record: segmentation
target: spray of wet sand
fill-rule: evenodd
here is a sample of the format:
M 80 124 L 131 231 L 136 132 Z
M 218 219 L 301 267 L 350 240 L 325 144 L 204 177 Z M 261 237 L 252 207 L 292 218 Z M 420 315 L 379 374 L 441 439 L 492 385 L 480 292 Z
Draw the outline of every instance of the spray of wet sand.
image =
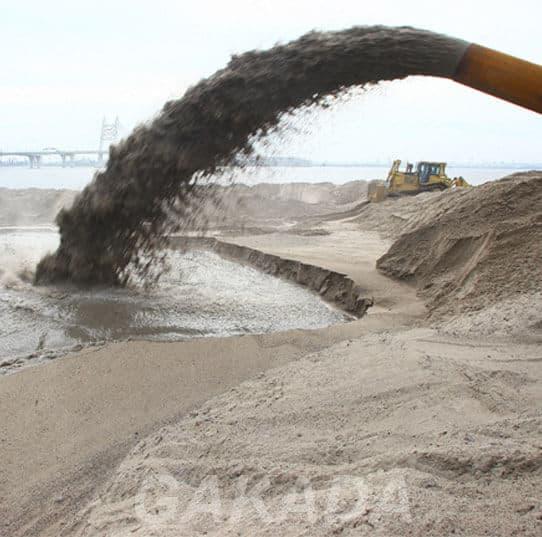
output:
M 406 27 L 394 28 L 374 26 L 354 28 L 340 32 L 310 33 L 293 42 L 263 51 L 252 51 L 233 57 L 227 66 L 191 88 L 178 100 L 167 102 L 160 113 L 151 123 L 139 127 L 126 139 L 111 149 L 107 168 L 96 176 L 77 198 L 70 210 L 62 210 L 56 218 L 62 242 L 56 252 L 42 259 L 38 265 L 35 278 L 37 284 L 65 280 L 85 284 L 100 283 L 122 285 L 134 274 L 145 276 L 152 274 L 168 233 L 193 215 L 201 193 L 195 184 L 216 174 L 218 168 L 238 161 L 238 155 L 251 155 L 254 142 L 276 129 L 283 116 L 299 108 L 329 104 L 349 88 L 370 86 L 381 81 L 401 79 L 411 75 L 450 76 L 467 44 L 446 36 Z

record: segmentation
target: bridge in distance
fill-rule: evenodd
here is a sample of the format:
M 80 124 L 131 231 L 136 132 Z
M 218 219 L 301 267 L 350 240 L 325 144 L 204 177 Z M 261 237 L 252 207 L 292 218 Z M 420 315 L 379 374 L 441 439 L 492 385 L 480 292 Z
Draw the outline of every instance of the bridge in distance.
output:
M 101 165 L 104 161 L 104 157 L 108 152 L 108 148 L 106 149 L 107 142 L 113 142 L 118 140 L 119 134 L 120 124 L 118 116 L 113 123 L 107 123 L 106 119 L 104 116 L 101 129 L 99 143 L 99 149 L 95 150 L 80 149 L 74 150 L 65 150 L 54 147 L 46 148 L 40 151 L 0 151 L 0 159 L 3 157 L 23 157 L 28 159 L 30 168 L 40 168 L 44 157 L 59 157 L 62 167 L 73 166 L 75 162 L 75 156 L 91 156 L 93 155 L 97 157 L 97 163 Z
M 75 156 L 97 156 L 97 163 L 103 163 L 104 157 L 108 152 L 104 150 L 88 150 L 84 149 L 80 150 L 65 150 L 55 149 L 53 150 L 31 151 L 14 151 L 0 152 L 0 158 L 5 157 L 23 157 L 28 159 L 30 168 L 40 168 L 41 166 L 43 157 L 58 156 L 62 167 L 73 166 L 75 161 Z

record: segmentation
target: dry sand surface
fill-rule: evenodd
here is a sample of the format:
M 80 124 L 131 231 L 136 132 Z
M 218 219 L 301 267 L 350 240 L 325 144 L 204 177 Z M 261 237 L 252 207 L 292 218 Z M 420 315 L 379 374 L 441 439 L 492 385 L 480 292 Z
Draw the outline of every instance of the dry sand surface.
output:
M 0 188 L 0 226 L 14 226 L 43 225 L 53 223 L 56 215 L 61 208 L 71 205 L 76 196 L 77 192 L 72 190 L 38 189 L 33 188 L 25 189 L 12 189 Z
M 514 176 L 476 188 L 459 190 L 435 200 L 415 221 L 410 222 L 409 226 L 377 264 L 381 272 L 405 280 L 414 280 L 421 295 L 434 313 L 464 313 L 468 310 L 478 310 L 496 302 L 513 301 L 524 295 L 529 296 L 542 290 L 542 173 L 527 173 Z M 541 319 L 533 317 L 532 321 L 535 325 Z
M 2 535 L 158 535 L 467 535 L 540 535 L 542 528 L 542 365 L 540 264 L 517 267 L 525 257 L 537 259 L 536 244 L 522 239 L 506 269 L 535 283 L 514 298 L 484 287 L 484 301 L 467 304 L 469 310 L 436 308 L 422 286 L 439 283 L 440 273 L 426 270 L 420 287 L 415 276 L 401 281 L 376 271 L 376 260 L 414 238 L 397 236 L 403 231 L 427 233 L 428 224 L 439 230 L 456 229 L 454 240 L 485 230 L 454 226 L 463 196 L 480 203 L 500 185 L 463 192 L 428 194 L 367 207 L 342 199 L 332 217 L 308 213 L 259 234 L 226 235 L 226 240 L 347 274 L 374 295 L 375 305 L 362 320 L 318 330 L 168 344 L 129 342 L 88 350 L 0 379 L 0 405 L 3 410 L 1 487 Z M 502 225 L 504 234 L 540 224 L 540 206 L 523 202 L 515 229 L 515 198 L 504 186 L 499 210 L 511 204 Z M 497 229 L 488 251 L 470 250 L 476 274 L 483 274 L 508 244 Z M 503 310 L 503 301 L 529 313 L 511 318 Z M 517 181 L 535 185 L 537 174 Z M 268 214 L 262 209 L 261 221 L 274 212 L 271 200 Z
M 539 535 L 542 523 L 541 486 L 542 451 L 541 378 L 539 349 L 532 346 L 449 341 L 428 330 L 412 330 L 395 334 L 383 333 L 347 340 L 252 379 L 211 400 L 190 415 L 140 442 L 119 466 L 114 477 L 79 517 L 84 521 L 75 534 L 87 536 L 116 535 L 309 535 Z M 235 503 L 241 486 L 252 500 L 242 505 Z M 192 504 L 199 493 L 209 512 Z M 328 505 L 334 491 L 336 504 Z

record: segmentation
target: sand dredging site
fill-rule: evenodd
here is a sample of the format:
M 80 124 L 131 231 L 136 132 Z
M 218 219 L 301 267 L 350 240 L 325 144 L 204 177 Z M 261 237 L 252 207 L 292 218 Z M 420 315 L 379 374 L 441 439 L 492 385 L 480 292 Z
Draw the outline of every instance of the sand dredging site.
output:
M 4 417 L 1 446 L 3 530 L 6 535 L 260 535 L 401 534 L 537 535 L 541 525 L 542 419 L 540 242 L 542 226 L 540 195 L 542 174 L 534 171 L 462 191 L 423 194 L 366 205 L 358 201 L 366 185 L 263 185 L 231 188 L 232 210 L 211 223 L 207 239 L 175 238 L 176 246 L 218 249 L 221 254 L 272 273 L 281 270 L 281 258 L 292 276 L 298 274 L 292 267 L 315 267 L 345 275 L 363 288 L 375 303 L 361 319 L 324 328 L 176 342 L 129 341 L 88 348 L 36 367 L 30 367 L 0 379 L 0 401 Z M 239 507 L 239 485 L 245 494 L 251 500 Z
M 542 435 L 541 304 L 542 172 L 528 172 L 476 187 L 365 203 L 365 183 L 212 187 L 198 190 L 191 177 L 204 178 L 251 146 L 252 136 L 274 129 L 282 113 L 341 92 L 347 87 L 416 74 L 438 75 L 450 68 L 442 63 L 463 50 L 457 41 L 410 29 L 378 28 L 309 35 L 290 45 L 234 58 L 228 68 L 191 89 L 182 100 L 167 104 L 159 117 L 112 151 L 108 167 L 58 216 L 61 243 L 57 251 L 40 262 L 37 277 L 45 289 L 58 280 L 127 284 L 127 267 L 141 277 L 164 245 L 203 248 L 301 284 L 364 316 L 313 330 L 297 329 L 230 337 L 196 338 L 184 341 L 122 341 L 83 349 L 0 378 L 0 407 L 2 411 L 0 485 L 1 535 L 102 536 L 149 535 L 346 535 L 539 535 L 542 527 Z M 40 192 L 39 219 L 47 220 L 72 194 Z M 13 214 L 36 225 L 28 211 L 33 192 L 6 192 L 12 210 L 18 196 L 25 209 Z M 207 238 L 192 238 L 204 222 Z
M 200 201 L 196 187 L 224 166 L 243 163 L 253 152 L 255 142 L 279 128 L 281 119 L 298 109 L 329 105 L 351 88 L 364 88 L 382 81 L 400 79 L 411 75 L 450 76 L 467 48 L 467 43 L 447 36 L 407 27 L 399 28 L 369 26 L 328 33 L 313 32 L 287 44 L 234 56 L 226 67 L 192 87 L 178 100 L 167 102 L 158 116 L 148 124 L 136 128 L 130 136 L 111 149 L 106 169 L 98 174 L 75 200 L 71 208 L 61 211 L 56 219 L 61 238 L 58 250 L 41 261 L 37 268 L 35 282 L 42 283 L 68 280 L 79 283 L 125 284 L 136 274 L 149 279 L 160 258 L 159 250 L 167 233 L 197 217 Z

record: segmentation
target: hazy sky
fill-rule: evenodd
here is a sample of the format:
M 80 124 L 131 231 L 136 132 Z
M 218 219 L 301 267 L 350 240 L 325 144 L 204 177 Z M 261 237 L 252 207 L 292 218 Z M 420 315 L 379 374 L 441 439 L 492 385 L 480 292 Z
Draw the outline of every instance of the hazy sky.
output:
M 224 65 L 231 54 L 290 40 L 312 29 L 336 29 L 365 24 L 411 25 L 447 33 L 483 44 L 542 64 L 542 41 L 539 28 L 542 17 L 541 0 L 517 0 L 513 2 L 477 0 L 431 1 L 251 0 L 190 0 L 118 1 L 0 0 L 0 76 L 0 149 L 40 149 L 46 146 L 96 148 L 102 116 L 119 116 L 126 135 L 135 124 L 151 118 L 166 100 L 182 94 L 185 88 Z M 541 161 L 542 116 L 447 81 L 414 77 L 406 81 L 385 84 L 333 110 L 314 114 L 310 119 L 311 134 L 290 136 L 278 152 L 322 160 L 433 159 L 472 161 Z

